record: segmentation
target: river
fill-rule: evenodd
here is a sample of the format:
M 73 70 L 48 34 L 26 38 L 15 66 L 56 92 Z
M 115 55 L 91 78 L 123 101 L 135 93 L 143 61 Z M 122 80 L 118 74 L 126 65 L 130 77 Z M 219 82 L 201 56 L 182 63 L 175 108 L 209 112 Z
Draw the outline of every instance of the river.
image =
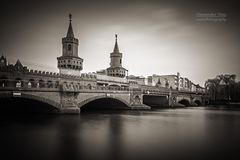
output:
M 71 160 L 75 159 L 94 160 L 100 159 L 101 160 L 140 160 L 195 159 L 227 159 L 240 159 L 240 110 L 235 110 L 223 107 L 222 109 L 211 107 L 197 107 L 193 108 L 165 109 L 157 109 L 149 111 L 98 111 L 90 112 L 79 115 L 9 115 L 1 115 L 0 122 L 0 133 L 1 157 L 6 157 L 16 159 L 52 159 L 66 159 Z

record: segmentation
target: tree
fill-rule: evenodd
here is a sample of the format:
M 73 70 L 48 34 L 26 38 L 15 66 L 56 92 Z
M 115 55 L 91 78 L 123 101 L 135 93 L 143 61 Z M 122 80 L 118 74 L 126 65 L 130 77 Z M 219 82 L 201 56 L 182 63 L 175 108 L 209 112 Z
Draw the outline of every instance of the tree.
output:
M 235 89 L 237 88 L 236 85 L 237 84 L 235 80 L 236 80 L 236 75 L 234 74 L 224 74 L 226 75 L 221 74 L 223 75 L 218 75 L 213 79 L 208 79 L 205 83 L 206 92 L 210 99 L 211 100 L 215 101 L 220 100 L 225 100 L 230 101 L 234 96 Z M 223 91 L 223 93 L 220 92 Z

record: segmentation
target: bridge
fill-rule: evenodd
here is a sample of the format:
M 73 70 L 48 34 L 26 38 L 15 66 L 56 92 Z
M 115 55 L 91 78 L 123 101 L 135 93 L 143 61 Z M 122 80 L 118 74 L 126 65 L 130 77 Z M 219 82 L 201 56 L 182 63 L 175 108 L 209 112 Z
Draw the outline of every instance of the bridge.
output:
M 78 56 L 78 49 L 79 41 L 74 36 L 72 25 L 72 15 L 69 15 L 69 25 L 66 37 L 62 38 L 62 56 L 57 57 L 59 73 L 56 73 L 29 69 L 18 60 L 15 64 L 8 64 L 5 56 L 0 57 L 0 103 L 4 99 L 20 99 L 37 101 L 51 106 L 56 113 L 79 113 L 82 108 L 87 106 L 92 103 L 101 100 L 105 104 L 99 107 L 104 107 L 113 102 L 118 105 L 125 109 L 149 109 L 155 106 L 168 106 L 172 107 L 177 106 L 181 106 L 200 105 L 204 103 L 204 92 L 196 90 L 181 90 L 177 88 L 173 88 L 169 87 L 169 82 L 165 80 L 165 87 L 158 85 L 157 86 L 141 84 L 125 75 L 128 74 L 128 70 L 122 67 L 122 54 L 120 51 L 118 46 L 117 35 L 115 35 L 115 43 L 113 51 L 110 55 L 110 67 L 105 70 L 106 74 L 81 74 L 80 72 L 83 68 L 83 59 Z M 183 83 L 178 74 L 178 76 L 171 80 L 174 85 L 179 84 L 180 80 Z M 190 86 L 188 79 L 184 84 L 185 85 Z
M 19 60 L 15 65 L 0 66 L 0 99 L 10 98 L 27 99 L 47 104 L 52 107 L 53 107 L 56 113 L 80 113 L 81 108 L 88 105 L 90 103 L 99 100 L 108 101 L 106 102 L 116 101 L 124 106 L 123 109 L 149 109 L 155 106 L 173 107 L 178 106 L 181 104 L 185 106 L 200 105 L 204 103 L 203 92 L 190 92 L 174 90 L 170 88 L 159 87 L 136 84 L 132 85 L 130 81 L 124 77 L 120 83 L 117 77 L 115 79 L 108 76 L 104 80 L 104 76 L 100 76 L 96 74 L 82 74 L 78 76 L 70 75 L 64 75 L 57 73 L 47 72 L 35 70 L 30 70 L 25 66 L 23 66 Z M 102 85 L 103 82 L 106 85 Z

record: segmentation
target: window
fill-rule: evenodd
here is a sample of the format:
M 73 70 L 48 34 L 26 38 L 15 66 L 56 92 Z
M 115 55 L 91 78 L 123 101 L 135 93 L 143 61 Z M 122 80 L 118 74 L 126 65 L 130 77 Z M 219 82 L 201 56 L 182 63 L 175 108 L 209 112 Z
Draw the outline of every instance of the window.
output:
M 121 65 L 122 61 L 120 58 L 120 63 Z
M 68 51 L 71 51 L 72 46 L 70 45 L 72 44 L 68 44 Z

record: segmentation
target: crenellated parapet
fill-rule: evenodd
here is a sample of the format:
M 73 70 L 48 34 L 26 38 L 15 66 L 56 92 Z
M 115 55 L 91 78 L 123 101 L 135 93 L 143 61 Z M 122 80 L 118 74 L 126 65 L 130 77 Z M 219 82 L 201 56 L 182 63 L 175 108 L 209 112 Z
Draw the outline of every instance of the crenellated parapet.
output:
M 27 72 L 24 73 L 27 74 L 39 76 L 56 77 L 57 78 L 61 77 L 60 76 L 60 74 L 55 72 L 44 71 L 38 70 L 29 69 Z
M 91 88 L 91 89 L 96 87 L 96 76 L 92 74 L 89 74 L 83 73 L 79 75 L 63 74 L 58 74 L 60 73 L 38 70 L 28 69 L 28 67 L 27 66 L 23 66 L 19 60 L 18 60 L 16 64 L 15 65 L 11 64 L 5 64 L 0 66 L 0 86 L 2 89 L 17 88 L 22 90 L 37 89 L 37 90 L 42 89 L 63 89 L 73 91 L 79 91 L 80 89 L 87 88 Z

